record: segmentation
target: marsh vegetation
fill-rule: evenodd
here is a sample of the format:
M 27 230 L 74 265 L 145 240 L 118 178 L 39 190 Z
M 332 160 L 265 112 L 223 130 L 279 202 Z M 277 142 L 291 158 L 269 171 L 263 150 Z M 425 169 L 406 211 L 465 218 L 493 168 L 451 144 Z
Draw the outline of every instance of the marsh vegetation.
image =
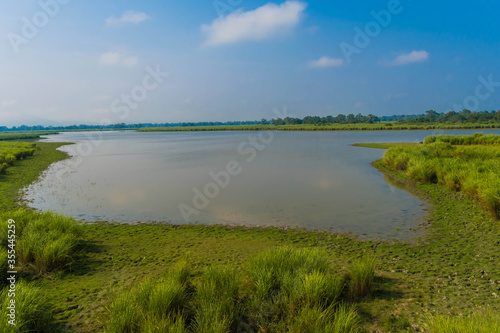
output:
M 405 175 L 411 180 L 420 183 L 433 183 L 443 185 L 453 191 L 460 192 L 479 202 L 497 218 L 500 214 L 500 135 L 478 135 L 471 136 L 434 136 L 426 138 L 423 145 L 412 147 L 392 147 L 385 154 L 383 160 L 386 166 L 392 169 L 404 171 Z

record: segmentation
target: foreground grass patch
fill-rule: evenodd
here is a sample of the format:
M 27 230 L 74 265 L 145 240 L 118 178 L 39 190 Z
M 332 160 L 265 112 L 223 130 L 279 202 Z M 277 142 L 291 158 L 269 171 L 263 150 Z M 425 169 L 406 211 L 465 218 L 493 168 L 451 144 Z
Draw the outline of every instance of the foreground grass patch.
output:
M 499 313 L 488 312 L 481 314 L 474 314 L 468 317 L 453 317 L 441 315 L 430 317 L 426 332 L 432 333 L 481 333 L 500 332 L 500 317 Z
M 110 318 L 105 327 L 105 332 L 114 332 L 118 333 L 127 332 L 148 332 L 153 331 L 178 332 L 183 332 L 186 319 L 185 314 L 188 310 L 187 306 L 191 296 L 188 288 L 190 281 L 185 273 L 189 272 L 185 263 L 180 263 L 172 272 L 163 279 L 156 280 L 146 279 L 137 287 L 119 294 L 110 306 Z
M 58 331 L 54 320 L 51 306 L 47 301 L 40 289 L 21 280 L 16 283 L 15 294 L 14 298 L 8 296 L 10 289 L 4 288 L 0 293 L 0 312 L 2 315 L 0 318 L 0 331 L 5 333 L 38 332 L 45 332 L 49 333 Z M 11 299 L 15 300 L 15 317 L 6 316 L 12 312 L 9 307 L 11 307 Z M 8 322 L 13 319 L 11 323 Z
M 25 272 L 35 271 L 37 273 L 44 273 L 65 267 L 73 262 L 77 254 L 77 247 L 80 242 L 80 237 L 82 226 L 74 219 L 49 212 L 43 213 L 38 213 L 23 209 L 15 211 L 0 213 L 0 245 L 7 250 L 12 243 L 8 240 L 8 220 L 11 219 L 15 221 L 15 248 L 17 255 L 17 265 Z
M 344 296 L 345 278 L 342 273 L 334 272 L 325 253 L 316 249 L 274 248 L 264 252 L 251 259 L 245 276 L 233 265 L 214 265 L 205 270 L 193 281 L 190 276 L 198 273 L 180 275 L 181 268 L 173 268 L 165 279 L 161 278 L 155 281 L 147 279 L 137 287 L 123 292 L 112 302 L 105 331 L 110 332 L 147 332 L 149 324 L 161 322 L 170 331 L 180 332 L 221 333 L 238 331 L 244 327 L 246 332 L 357 332 L 361 330 L 361 319 L 352 305 L 338 305 Z M 181 262 L 181 267 L 187 265 Z

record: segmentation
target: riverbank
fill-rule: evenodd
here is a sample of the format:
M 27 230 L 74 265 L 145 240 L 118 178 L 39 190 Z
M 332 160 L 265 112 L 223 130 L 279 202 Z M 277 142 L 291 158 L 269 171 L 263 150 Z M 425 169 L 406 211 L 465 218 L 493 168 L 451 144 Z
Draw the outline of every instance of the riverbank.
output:
M 347 235 L 292 229 L 184 225 L 176 226 L 147 224 L 127 225 L 99 223 L 84 226 L 81 238 L 80 256 L 69 270 L 40 275 L 28 275 L 24 278 L 41 287 L 42 295 L 54 305 L 55 318 L 67 331 L 88 332 L 100 331 L 110 318 L 106 309 L 120 292 L 130 288 L 146 278 L 154 279 L 163 276 L 178 262 L 188 257 L 193 270 L 192 279 L 199 279 L 205 269 L 214 265 L 227 264 L 244 272 L 249 259 L 266 249 L 278 246 L 317 248 L 325 250 L 337 272 L 346 273 L 352 261 L 367 254 L 376 256 L 376 267 L 373 291 L 369 297 L 356 302 L 363 326 L 367 330 L 383 332 L 425 328 L 431 314 L 461 316 L 500 310 L 500 279 L 498 264 L 500 257 L 500 234 L 498 223 L 476 203 L 460 194 L 436 185 L 416 185 L 405 180 L 403 173 L 383 169 L 384 173 L 417 191 L 433 205 L 428 216 L 425 236 L 412 242 L 359 241 Z M 40 143 L 35 157 L 19 161 L 0 182 L 0 193 L 10 193 L 9 199 L 2 202 L 2 212 L 16 209 L 16 190 L 31 182 L 52 162 L 67 157 L 54 149 L 62 144 Z M 379 161 L 373 164 L 380 167 Z

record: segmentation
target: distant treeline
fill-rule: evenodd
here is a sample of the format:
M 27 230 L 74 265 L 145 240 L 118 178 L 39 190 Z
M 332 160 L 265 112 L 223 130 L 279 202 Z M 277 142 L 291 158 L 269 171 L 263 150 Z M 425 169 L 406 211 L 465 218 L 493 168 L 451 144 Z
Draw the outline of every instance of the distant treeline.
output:
M 414 123 L 412 124 L 421 123 L 451 123 L 455 124 L 460 123 L 500 123 L 500 110 L 496 111 L 472 111 L 465 109 L 459 112 L 451 111 L 444 113 L 439 113 L 433 110 L 426 111 L 425 114 L 419 115 L 405 116 L 397 121 L 403 123 Z
M 308 125 L 327 124 L 353 124 L 366 123 L 373 124 L 371 123 L 381 122 L 380 118 L 372 114 L 365 116 L 360 113 L 356 115 L 352 114 L 344 115 L 343 113 L 336 116 L 327 116 L 323 117 L 315 116 L 307 116 L 303 118 L 293 118 L 287 117 L 283 119 L 282 118 L 272 119 L 270 124 L 277 125 L 300 125 L 304 124 Z M 264 118 L 261 121 L 262 125 L 267 122 Z
M 404 124 L 437 123 L 446 123 L 450 124 L 465 123 L 500 123 L 500 111 L 471 111 L 465 109 L 459 112 L 451 111 L 444 113 L 439 113 L 433 110 L 426 111 L 425 114 L 415 115 L 405 115 L 383 116 L 379 117 L 372 114 L 366 116 L 359 113 L 357 115 L 351 114 L 346 115 L 342 114 L 335 116 L 328 116 L 324 117 L 314 116 L 309 116 L 302 118 L 293 118 L 287 117 L 283 119 L 280 118 L 271 120 L 272 125 L 298 125 L 307 124 L 311 125 L 330 124 L 371 124 L 381 122 L 396 122 Z
M 15 126 L 9 128 L 5 126 L 0 126 L 0 132 L 19 132 L 48 131 L 52 134 L 62 131 L 73 131 L 96 130 L 109 130 L 132 129 L 146 128 L 165 127 L 181 127 L 204 126 L 224 126 L 247 125 L 252 125 L 261 124 L 263 121 L 229 121 L 227 122 L 189 122 L 167 123 L 137 123 L 131 124 L 119 123 L 107 125 L 89 125 L 85 124 L 64 126 L 41 126 L 43 125 L 30 126 L 22 125 L 17 127 Z
M 424 114 L 416 115 L 408 115 L 376 116 L 372 114 L 362 115 L 361 113 L 344 115 L 340 114 L 336 116 L 308 116 L 301 118 L 287 117 L 283 119 L 279 118 L 269 120 L 265 119 L 250 121 L 206 122 L 188 122 L 166 123 L 141 123 L 129 124 L 121 123 L 106 125 L 85 125 L 85 124 L 66 126 L 28 126 L 24 125 L 17 127 L 12 127 L 0 126 L 0 132 L 53 131 L 51 132 L 64 131 L 103 130 L 137 129 L 148 128 L 155 128 L 202 127 L 245 126 L 268 125 L 282 126 L 287 125 L 298 125 L 361 124 L 376 124 L 382 122 L 386 123 L 389 122 L 403 124 L 436 124 L 436 123 L 453 125 L 458 124 L 487 124 L 500 123 L 500 111 L 471 111 L 465 109 L 459 112 L 451 111 L 444 113 L 439 113 L 433 110 L 427 110 Z

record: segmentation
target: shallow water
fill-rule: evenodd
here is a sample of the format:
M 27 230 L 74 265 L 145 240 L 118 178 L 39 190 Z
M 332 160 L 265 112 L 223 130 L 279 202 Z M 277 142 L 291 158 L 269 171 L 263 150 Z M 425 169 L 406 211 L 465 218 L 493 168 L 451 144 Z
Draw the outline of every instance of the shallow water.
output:
M 382 157 L 384 150 L 353 147 L 349 145 L 361 142 L 419 142 L 429 135 L 445 133 L 455 134 L 472 133 L 477 131 L 395 131 L 389 132 L 186 132 L 160 133 L 112 132 L 67 133 L 47 137 L 46 141 L 80 142 L 62 149 L 74 156 L 70 159 L 53 164 L 38 181 L 27 188 L 24 197 L 33 208 L 58 212 L 88 221 L 106 220 L 124 223 L 162 221 L 178 224 L 188 223 L 266 226 L 296 226 L 311 229 L 351 232 L 363 238 L 391 238 L 404 239 L 414 235 L 409 230 L 417 227 L 426 205 L 410 194 L 387 183 L 381 173 L 370 166 L 371 162 Z M 498 130 L 483 133 L 500 133 Z

